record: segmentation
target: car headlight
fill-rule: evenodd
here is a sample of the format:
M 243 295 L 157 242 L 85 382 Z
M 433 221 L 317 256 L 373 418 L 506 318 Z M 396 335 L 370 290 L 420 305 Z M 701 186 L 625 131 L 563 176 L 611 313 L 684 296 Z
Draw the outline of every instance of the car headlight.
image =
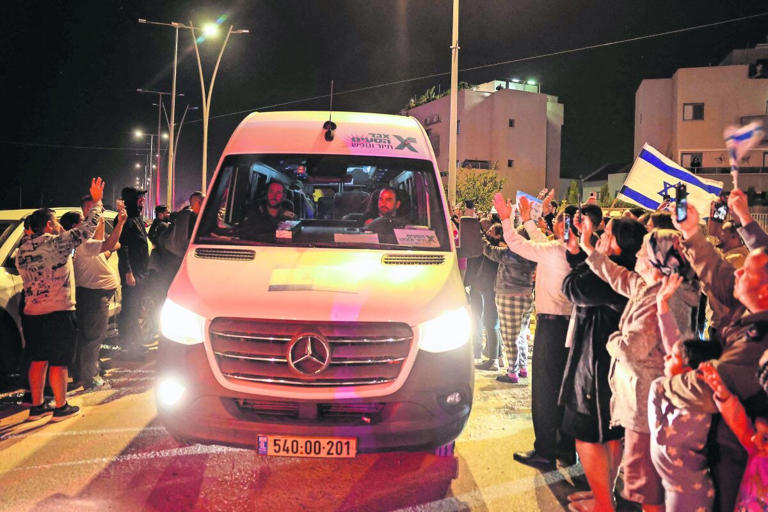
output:
M 445 312 L 440 316 L 432 320 L 420 324 L 419 329 L 419 348 L 429 352 L 443 352 L 459 348 L 469 341 L 471 334 L 471 319 L 466 307 L 462 307 L 457 309 Z
M 167 298 L 161 310 L 161 331 L 163 336 L 169 340 L 188 345 L 203 343 L 205 335 L 205 318 L 182 307 Z

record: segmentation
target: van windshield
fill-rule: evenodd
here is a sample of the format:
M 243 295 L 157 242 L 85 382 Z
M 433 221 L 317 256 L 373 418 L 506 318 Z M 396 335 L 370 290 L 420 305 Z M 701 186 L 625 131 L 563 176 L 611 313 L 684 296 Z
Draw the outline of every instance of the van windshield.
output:
M 201 244 L 279 245 L 316 247 L 410 249 L 443 251 L 450 250 L 446 219 L 433 167 L 430 161 L 425 160 L 349 155 L 270 155 L 231 155 L 225 159 L 206 205 L 195 242 Z

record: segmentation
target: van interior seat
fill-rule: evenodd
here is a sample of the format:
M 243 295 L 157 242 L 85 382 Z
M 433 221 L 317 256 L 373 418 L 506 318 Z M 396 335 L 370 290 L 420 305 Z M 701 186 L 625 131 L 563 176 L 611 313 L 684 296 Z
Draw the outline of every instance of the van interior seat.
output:
M 333 206 L 334 200 L 332 196 L 324 196 L 317 199 L 317 213 L 316 217 L 319 219 L 332 219 L 333 213 Z
M 370 195 L 366 192 L 361 190 L 350 190 L 336 193 L 333 198 L 333 219 L 341 219 L 346 215 L 352 213 L 362 213 L 364 210 Z

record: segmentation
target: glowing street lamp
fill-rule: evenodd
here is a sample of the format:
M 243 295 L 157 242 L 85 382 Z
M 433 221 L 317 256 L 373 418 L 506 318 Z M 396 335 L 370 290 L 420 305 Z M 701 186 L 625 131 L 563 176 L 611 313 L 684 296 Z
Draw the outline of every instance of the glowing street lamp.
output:
M 203 147 L 202 180 L 202 190 L 206 191 L 207 153 L 207 137 L 211 95 L 221 57 L 231 34 L 250 33 L 246 29 L 233 30 L 233 26 L 230 25 L 225 39 L 220 50 L 210 83 L 208 92 L 206 96 L 201 62 L 199 53 L 198 44 L 202 42 L 208 37 L 215 37 L 219 31 L 219 27 L 226 19 L 226 15 L 222 15 L 213 23 L 206 24 L 202 29 L 194 26 L 191 21 L 188 26 L 177 22 L 166 23 L 139 19 L 138 23 L 168 26 L 175 28 L 175 36 L 171 110 L 168 174 L 169 178 L 169 184 L 173 182 L 175 154 L 174 133 L 175 121 L 175 102 L 176 80 L 178 60 L 178 28 L 188 29 L 192 35 L 195 49 L 200 77 L 203 100 Z M 172 186 L 169 185 L 169 199 L 168 204 L 172 204 L 171 194 Z M 195 30 L 201 30 L 202 33 L 198 39 Z

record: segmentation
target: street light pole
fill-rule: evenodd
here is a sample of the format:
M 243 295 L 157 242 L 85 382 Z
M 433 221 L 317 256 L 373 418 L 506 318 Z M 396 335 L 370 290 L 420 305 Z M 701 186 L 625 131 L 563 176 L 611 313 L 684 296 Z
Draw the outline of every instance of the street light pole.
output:
M 449 119 L 449 140 L 448 191 L 449 201 L 452 207 L 456 207 L 457 164 L 456 166 L 457 150 L 457 129 L 458 125 L 457 114 L 458 88 L 458 53 L 459 49 L 458 40 L 458 34 L 459 26 L 458 22 L 459 10 L 459 0 L 453 0 L 453 7 L 452 45 L 451 46 L 452 55 L 451 76 L 450 112 Z
M 175 181 L 174 176 L 175 170 L 174 166 L 175 162 L 175 151 L 176 147 L 174 143 L 175 131 L 175 106 L 176 90 L 177 74 L 178 52 L 178 32 L 179 26 L 176 22 L 175 27 L 174 61 L 173 70 L 171 101 L 171 110 L 169 132 L 168 167 L 168 191 L 167 195 L 168 199 L 167 205 L 170 210 L 174 211 L 174 205 Z
M 195 28 L 190 21 L 190 30 L 192 34 L 197 61 L 201 86 L 203 118 L 203 132 L 202 179 L 202 187 L 201 189 L 204 193 L 207 189 L 207 154 L 208 126 L 213 88 L 221 59 L 231 34 L 250 33 L 245 29 L 233 30 L 233 26 L 230 25 L 223 43 L 220 49 L 210 82 L 208 92 L 206 93 L 202 67 L 197 40 L 195 33 Z
M 212 89 L 224 49 L 231 34 L 250 33 L 245 29 L 232 30 L 234 26 L 230 26 L 225 40 L 220 50 L 209 88 L 208 95 L 206 95 L 202 71 L 202 66 L 195 32 L 196 28 L 190 20 L 189 26 L 176 22 L 166 23 L 146 20 L 141 18 L 137 21 L 143 24 L 160 25 L 174 27 L 176 34 L 174 56 L 172 89 L 173 93 L 171 105 L 171 134 L 169 154 L 169 191 L 173 188 L 172 184 L 173 180 L 175 151 L 173 128 L 175 121 L 175 103 L 176 73 L 178 62 L 178 28 L 189 29 L 192 36 L 199 70 L 203 100 L 203 153 L 202 176 L 202 191 L 206 192 L 207 156 L 207 142 L 208 122 Z M 222 22 L 227 16 L 221 16 L 214 27 Z M 169 204 L 171 203 L 170 192 L 169 193 Z

